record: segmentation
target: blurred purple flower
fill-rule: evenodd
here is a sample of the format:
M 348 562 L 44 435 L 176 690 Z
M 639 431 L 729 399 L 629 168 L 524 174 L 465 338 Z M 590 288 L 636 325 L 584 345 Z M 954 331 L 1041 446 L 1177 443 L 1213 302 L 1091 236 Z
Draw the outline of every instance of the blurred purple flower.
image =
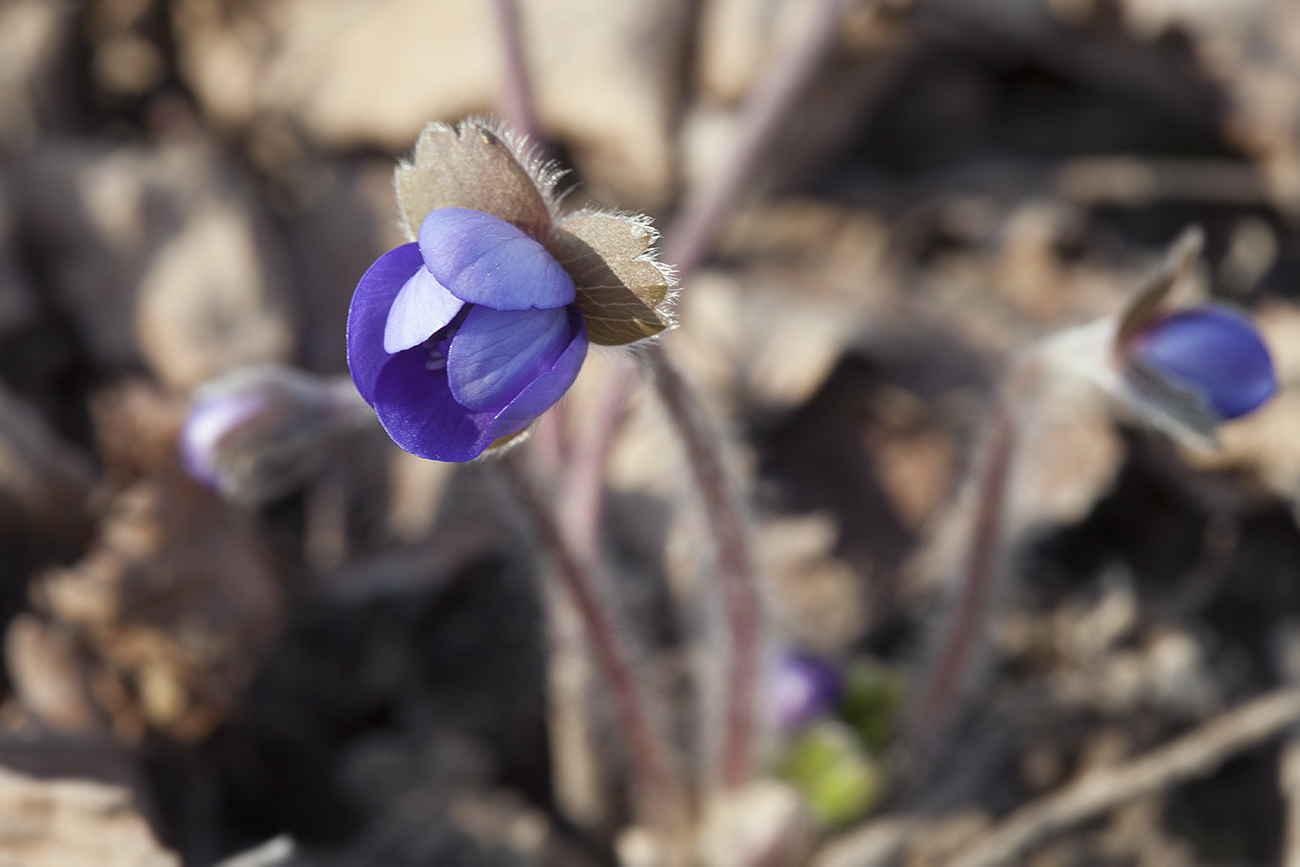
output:
M 321 377 L 278 365 L 264 364 L 238 369 L 209 381 L 196 390 L 177 437 L 182 464 L 191 477 L 237 503 L 260 504 L 287 493 L 304 483 L 317 471 L 337 438 L 368 422 L 368 411 L 347 381 Z
M 1204 405 L 1224 420 L 1236 418 L 1256 410 L 1276 392 L 1277 381 L 1268 351 L 1251 321 L 1243 315 L 1225 307 L 1206 305 L 1153 318 L 1130 336 L 1125 347 L 1126 355 L 1167 379 L 1194 392 Z
M 348 364 L 357 389 L 376 412 L 384 428 L 399 446 L 421 457 L 447 461 L 470 461 L 498 440 L 523 430 L 562 396 L 576 379 L 588 349 L 587 328 L 575 304 L 575 281 L 540 243 L 509 222 L 486 212 L 444 206 L 428 212 L 419 226 L 418 240 L 385 253 L 361 278 L 350 306 L 347 338 Z
M 769 687 L 770 708 L 777 723 L 784 730 L 791 731 L 828 712 L 838 703 L 843 689 L 843 682 L 839 673 L 827 663 L 805 654 L 793 651 L 784 651 L 777 657 L 770 676 Z

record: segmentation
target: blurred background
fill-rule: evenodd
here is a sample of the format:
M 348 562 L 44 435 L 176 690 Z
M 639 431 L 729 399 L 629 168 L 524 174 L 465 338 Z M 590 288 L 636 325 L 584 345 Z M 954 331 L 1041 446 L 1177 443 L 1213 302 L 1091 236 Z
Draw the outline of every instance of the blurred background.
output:
M 426 122 L 510 109 L 501 27 L 485 0 L 0 0 L 0 627 L 0 865 L 210 865 L 272 840 L 253 865 L 611 864 L 628 807 L 615 784 L 623 766 L 597 684 L 590 732 L 605 776 L 564 771 L 542 613 L 544 564 L 483 465 L 436 465 L 399 452 L 373 425 L 341 434 L 303 481 L 256 504 L 231 504 L 184 476 L 175 436 L 193 390 L 219 374 L 270 361 L 322 376 L 345 375 L 344 322 L 355 282 L 379 254 L 402 242 L 390 180 Z M 1091 768 L 1120 762 L 1290 677 L 1284 656 L 1300 616 L 1300 397 L 1288 385 L 1300 371 L 1300 3 L 1278 0 L 848 0 L 807 85 L 765 146 L 679 301 L 667 349 L 701 387 L 729 436 L 754 509 L 775 641 L 844 668 L 865 664 L 904 684 L 923 653 L 938 584 L 929 563 L 1006 359 L 1054 330 L 1114 313 L 1184 227 L 1202 226 L 1207 247 L 1193 278 L 1214 296 L 1251 311 L 1273 352 L 1284 390 L 1263 412 L 1225 427 L 1217 454 L 1188 452 L 1118 416 L 1087 389 L 1065 389 L 1039 406 L 1017 484 L 1026 515 L 1011 540 L 1017 574 L 989 631 L 979 689 L 948 741 L 941 771 L 899 793 L 885 738 L 853 747 L 869 769 L 871 794 L 824 815 L 806 858 L 827 834 L 891 810 L 929 824 L 894 851 L 899 864 L 940 864 L 999 817 Z M 743 138 L 745 110 L 781 71 L 822 6 L 811 0 L 519 0 L 519 35 L 540 145 L 568 168 L 566 205 L 648 212 L 669 236 L 682 203 L 725 171 Z M 653 682 L 680 685 L 699 623 L 678 602 L 699 588 L 701 541 L 679 455 L 652 396 L 636 391 L 610 458 L 603 530 L 613 589 Z M 1033 864 L 1281 864 L 1292 807 L 1278 772 L 1289 747 L 1275 743 L 1238 754 L 1207 778 L 1152 793 L 1037 846 Z M 594 351 L 560 422 L 577 432 L 619 359 Z

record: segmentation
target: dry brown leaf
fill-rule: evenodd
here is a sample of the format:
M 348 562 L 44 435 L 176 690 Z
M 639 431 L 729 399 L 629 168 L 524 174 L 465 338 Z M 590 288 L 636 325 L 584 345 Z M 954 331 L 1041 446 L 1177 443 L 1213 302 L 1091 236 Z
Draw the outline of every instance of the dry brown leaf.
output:
M 226 717 L 278 627 L 282 613 L 279 586 L 250 516 L 233 509 L 181 473 L 169 436 L 174 418 L 162 398 L 148 399 L 147 388 L 125 388 L 103 398 L 95 415 L 112 479 L 123 487 L 109 491 L 99 537 L 81 562 L 40 576 L 32 590 L 36 602 L 54 621 L 63 625 L 90 656 L 87 667 L 95 695 L 121 735 L 137 736 L 146 724 L 185 741 L 201 738 Z
M 1259 161 L 1271 194 L 1280 207 L 1293 213 L 1300 209 L 1300 38 L 1300 6 L 1291 0 L 1123 0 L 1120 6 L 1131 29 L 1141 38 L 1155 39 L 1173 30 L 1186 35 L 1205 69 L 1226 91 L 1227 133 Z
M 5 642 L 5 659 L 16 696 L 25 711 L 50 729 L 63 733 L 89 733 L 102 730 L 105 722 L 102 712 L 92 696 L 85 670 L 85 659 L 69 631 L 24 613 L 10 623 Z
M 0 867 L 179 867 L 181 859 L 160 846 L 133 803 L 128 789 L 80 780 L 37 780 L 0 767 Z
M 19 511 L 18 521 L 24 531 L 78 538 L 88 532 L 90 519 L 87 509 L 87 499 L 95 480 L 95 471 L 88 457 L 53 431 L 38 412 L 18 395 L 0 384 L 0 503 Z
M 292 117 L 314 140 L 335 148 L 376 144 L 396 150 L 407 148 L 429 118 L 454 118 L 489 106 L 497 86 L 499 62 L 494 46 L 489 5 L 448 0 L 383 0 L 359 7 L 347 0 L 278 0 L 233 6 L 220 0 L 182 0 L 173 12 L 180 71 L 207 114 L 222 127 L 245 127 L 263 114 Z
M 283 361 L 294 347 L 294 320 L 283 259 L 265 235 L 264 216 L 248 192 L 213 151 L 197 141 L 158 147 L 85 146 L 51 140 L 16 171 L 17 214 L 58 304 L 69 313 L 88 349 L 92 363 L 112 371 L 134 367 L 146 360 L 164 383 L 182 390 L 234 366 L 261 361 Z

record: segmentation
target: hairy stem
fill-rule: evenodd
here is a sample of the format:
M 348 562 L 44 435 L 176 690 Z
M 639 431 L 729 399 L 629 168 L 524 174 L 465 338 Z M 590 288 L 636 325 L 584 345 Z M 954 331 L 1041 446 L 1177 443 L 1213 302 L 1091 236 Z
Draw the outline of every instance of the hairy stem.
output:
M 590 560 L 572 546 L 516 450 L 501 459 L 500 466 L 518 501 L 528 512 L 540 543 L 551 558 L 563 586 L 571 598 L 594 650 L 595 662 L 614 700 L 615 711 L 626 740 L 630 762 L 652 814 L 659 815 L 671 809 L 679 790 L 674 766 L 665 740 L 652 718 L 642 687 L 631 663 L 631 654 L 622 642 L 620 629 L 602 595 Z
M 537 126 L 522 39 L 520 16 L 517 0 L 493 0 L 493 11 L 503 63 L 503 75 L 502 88 L 497 100 L 497 111 L 502 119 L 536 146 L 542 146 L 543 142 Z
M 667 357 L 661 344 L 652 343 L 643 357 L 671 421 L 681 439 L 712 530 L 725 619 L 726 649 L 720 730 L 711 742 L 720 744 L 718 780 L 725 787 L 741 786 L 752 773 L 758 736 L 756 706 L 761 664 L 761 601 L 747 518 L 725 464 L 722 443 L 697 394 Z M 708 255 L 723 219 L 740 189 L 770 145 L 780 123 L 807 86 L 832 39 L 846 0 L 817 0 L 803 37 L 758 85 L 742 110 L 737 146 L 725 169 L 709 183 L 690 190 L 665 240 L 663 259 L 676 267 L 679 280 L 685 282 Z
M 760 668 L 762 607 L 747 517 L 734 483 L 726 467 L 721 438 L 706 413 L 698 395 L 672 363 L 658 343 L 650 346 L 645 358 L 660 397 L 683 444 L 717 552 L 715 566 L 720 585 L 728 645 L 724 662 L 723 711 L 719 719 L 721 730 L 714 742 L 720 744 L 719 781 L 726 787 L 736 787 L 747 781 L 753 768 L 757 730 L 755 712 Z
M 1016 364 L 999 397 L 988 422 L 977 461 L 970 508 L 972 513 L 946 621 L 942 624 L 937 644 L 921 677 L 921 685 L 909 714 L 906 738 L 914 749 L 923 750 L 934 743 L 955 715 L 979 656 L 1005 568 L 1008 495 L 1020 436 L 1019 421 L 1024 398 L 1037 381 L 1041 362 L 1032 356 Z

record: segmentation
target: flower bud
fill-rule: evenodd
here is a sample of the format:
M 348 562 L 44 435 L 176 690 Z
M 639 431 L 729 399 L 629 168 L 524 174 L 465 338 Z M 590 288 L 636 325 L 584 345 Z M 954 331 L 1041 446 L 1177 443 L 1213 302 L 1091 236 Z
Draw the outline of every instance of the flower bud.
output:
M 780 728 L 786 731 L 793 731 L 821 716 L 829 714 L 838 702 L 843 688 L 842 680 L 838 672 L 825 662 L 795 651 L 785 651 L 778 656 L 771 671 L 769 701 L 773 717 Z
M 1122 350 L 1129 365 L 1138 365 L 1194 395 L 1198 402 L 1223 420 L 1233 419 L 1252 412 L 1273 396 L 1277 389 L 1277 382 L 1270 356 L 1258 332 L 1248 318 L 1234 310 L 1216 305 L 1205 305 L 1152 319 L 1131 335 Z
M 197 388 L 179 434 L 179 448 L 184 467 L 191 476 L 231 500 L 250 505 L 263 503 L 285 494 L 309 479 L 319 468 L 335 438 L 365 422 L 370 414 L 347 382 L 318 377 L 277 365 L 256 365 L 226 374 Z
M 1171 304 L 1174 290 L 1196 261 L 1202 242 L 1199 230 L 1190 230 L 1177 241 L 1166 258 L 1117 316 L 1061 333 L 1045 345 L 1044 357 L 1086 376 L 1138 414 L 1143 420 L 1192 445 L 1212 446 L 1218 425 L 1256 410 L 1276 392 L 1277 381 L 1270 355 L 1259 333 L 1246 316 L 1221 304 Z

